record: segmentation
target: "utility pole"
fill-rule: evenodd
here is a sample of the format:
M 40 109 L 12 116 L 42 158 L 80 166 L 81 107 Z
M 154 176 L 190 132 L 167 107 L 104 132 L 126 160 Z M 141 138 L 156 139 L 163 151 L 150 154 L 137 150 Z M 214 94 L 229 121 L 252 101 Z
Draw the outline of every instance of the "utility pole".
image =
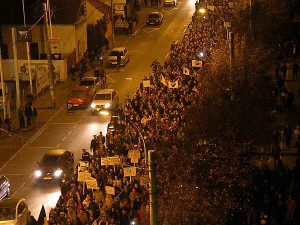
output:
M 20 86 L 19 81 L 20 83 L 19 76 L 19 70 L 18 65 L 17 50 L 16 33 L 16 29 L 14 28 L 12 28 L 12 38 L 13 46 L 14 64 L 14 72 L 15 76 L 16 92 L 16 109 L 18 110 L 20 107 Z
M 7 111 L 6 106 L 6 92 L 4 84 L 3 73 L 2 62 L 2 58 L 1 45 L 0 48 L 0 69 L 1 83 L 2 93 L 3 109 L 4 118 L 6 118 L 7 113 L 6 109 Z
M 50 33 L 48 23 L 49 23 L 48 16 L 47 7 L 46 3 L 43 4 L 44 12 L 44 20 L 47 33 L 46 31 L 46 33 L 45 42 L 46 40 L 48 66 L 48 75 L 50 91 L 51 101 L 51 107 L 54 108 L 56 107 L 55 93 L 54 90 L 54 76 L 53 65 L 51 55 L 51 47 L 49 37 L 50 37 Z
M 148 151 L 149 173 L 149 195 L 150 213 L 150 225 L 158 225 L 157 216 L 157 199 L 156 186 L 155 167 L 155 152 L 154 150 L 150 150 Z
M 229 33 L 230 39 L 230 54 L 231 66 L 233 66 L 234 62 L 234 33 L 232 32 Z
M 30 46 L 28 41 L 27 40 L 26 45 L 27 59 L 28 65 L 28 69 L 30 84 L 30 91 L 32 95 L 33 93 L 32 76 L 31 71 L 31 65 L 30 50 Z M 26 28 L 27 26 L 26 27 L 26 22 L 25 7 L 24 0 L 22 0 L 23 12 L 24 27 Z
M 112 33 L 112 47 L 116 46 L 115 45 L 115 41 L 114 38 L 115 40 L 114 33 L 114 5 L 113 0 L 111 0 L 111 19 Z

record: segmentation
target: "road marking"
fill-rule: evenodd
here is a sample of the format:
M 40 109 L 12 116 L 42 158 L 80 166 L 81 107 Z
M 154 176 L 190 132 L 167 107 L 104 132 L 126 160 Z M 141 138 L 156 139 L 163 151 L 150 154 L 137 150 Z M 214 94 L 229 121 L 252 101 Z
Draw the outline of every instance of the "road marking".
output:
M 179 43 L 178 42 L 178 40 L 176 40 L 175 44 Z
M 28 148 L 32 148 L 43 149 L 54 149 L 55 147 L 39 146 L 28 146 Z
M 72 131 L 70 131 L 69 130 L 68 135 L 72 133 Z
M 169 55 L 169 52 L 165 57 L 165 59 L 167 59 Z
M 123 79 L 128 80 L 133 80 L 135 78 L 130 77 L 126 77 Z
M 10 192 L 10 197 L 14 197 L 15 196 L 17 192 L 15 191 L 11 193 Z
M 25 180 L 21 185 L 20 187 L 23 188 L 25 186 L 26 182 Z
M 65 141 L 67 137 L 66 135 L 62 140 L 63 141 Z
M 151 36 L 153 36 L 153 34 L 152 33 L 148 31 L 143 29 L 143 31 Z
M 162 9 L 161 11 L 165 12 L 166 14 L 170 15 L 171 13 L 166 10 Z
M 9 176 L 24 176 L 32 174 L 30 173 L 25 173 L 19 174 L 21 173 L 17 174 L 6 174 L 8 173 L 2 175 Z
M 183 32 L 184 34 L 186 31 L 186 27 Z
M 59 122 L 50 123 L 53 125 L 72 125 L 77 123 L 71 123 Z
M 61 145 L 59 144 L 57 144 L 56 147 L 57 148 Z
M 77 127 L 78 125 L 79 124 L 75 124 L 73 127 L 73 129 Z
M 51 123 L 52 120 L 60 114 L 63 110 L 65 106 L 63 105 L 60 109 L 56 111 L 48 121 L 32 136 L 17 152 L 5 163 L 0 167 L 0 171 L 2 171 L 17 155 L 21 153 L 33 142 L 48 128 Z

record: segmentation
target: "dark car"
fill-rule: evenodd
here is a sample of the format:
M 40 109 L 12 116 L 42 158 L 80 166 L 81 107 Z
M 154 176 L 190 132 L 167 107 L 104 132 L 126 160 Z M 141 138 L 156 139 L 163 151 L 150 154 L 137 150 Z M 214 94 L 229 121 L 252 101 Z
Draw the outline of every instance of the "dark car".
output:
M 79 86 L 86 86 L 90 87 L 96 91 L 98 86 L 99 86 L 100 82 L 100 81 L 98 77 L 84 77 L 84 79 L 83 77 L 78 85 Z
M 56 181 L 60 180 L 62 176 L 66 173 L 68 177 L 69 175 L 73 173 L 74 162 L 74 158 L 73 154 L 69 151 L 60 149 L 55 149 L 57 150 L 51 150 L 46 153 L 40 162 L 38 162 L 38 168 L 34 173 L 35 176 L 37 180 L 42 181 L 40 180 Z
M 163 15 L 159 12 L 153 12 L 149 14 L 147 18 L 147 25 L 159 25 L 163 23 Z
M 69 96 L 67 104 L 68 109 L 73 108 L 85 108 L 90 105 L 95 93 L 95 90 L 92 88 L 88 86 L 78 86 L 72 90 L 70 95 Z
M 8 197 L 9 197 L 10 189 L 10 184 L 9 180 L 5 177 L 6 176 L 0 175 L 0 201 L 5 198 Z

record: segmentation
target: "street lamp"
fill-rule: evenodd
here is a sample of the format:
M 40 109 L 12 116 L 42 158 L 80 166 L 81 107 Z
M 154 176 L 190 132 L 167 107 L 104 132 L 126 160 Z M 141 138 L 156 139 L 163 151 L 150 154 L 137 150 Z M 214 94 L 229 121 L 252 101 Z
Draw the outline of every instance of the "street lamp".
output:
M 206 11 L 204 8 L 200 8 L 199 11 L 199 12 L 203 14 L 207 12 Z

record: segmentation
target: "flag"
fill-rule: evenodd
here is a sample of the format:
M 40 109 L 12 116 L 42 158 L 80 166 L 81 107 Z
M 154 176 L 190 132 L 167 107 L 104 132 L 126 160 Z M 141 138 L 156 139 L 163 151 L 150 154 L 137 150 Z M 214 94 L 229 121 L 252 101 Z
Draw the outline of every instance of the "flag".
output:
M 46 214 L 46 212 L 43 204 L 39 215 L 38 218 L 37 224 L 40 225 L 46 225 L 48 224 Z
M 173 81 L 168 81 L 168 86 L 169 88 L 173 88 L 177 89 L 179 85 L 178 84 L 178 80 L 175 81 L 171 82 Z
M 162 74 L 161 79 L 161 83 L 165 85 L 166 86 L 168 86 L 168 84 L 166 80 Z
M 188 68 L 184 67 L 183 68 L 183 74 L 186 75 L 190 75 L 190 72 Z
M 202 63 L 203 65 L 202 61 L 198 60 L 192 60 L 192 67 L 199 67 L 197 68 L 202 67 Z

